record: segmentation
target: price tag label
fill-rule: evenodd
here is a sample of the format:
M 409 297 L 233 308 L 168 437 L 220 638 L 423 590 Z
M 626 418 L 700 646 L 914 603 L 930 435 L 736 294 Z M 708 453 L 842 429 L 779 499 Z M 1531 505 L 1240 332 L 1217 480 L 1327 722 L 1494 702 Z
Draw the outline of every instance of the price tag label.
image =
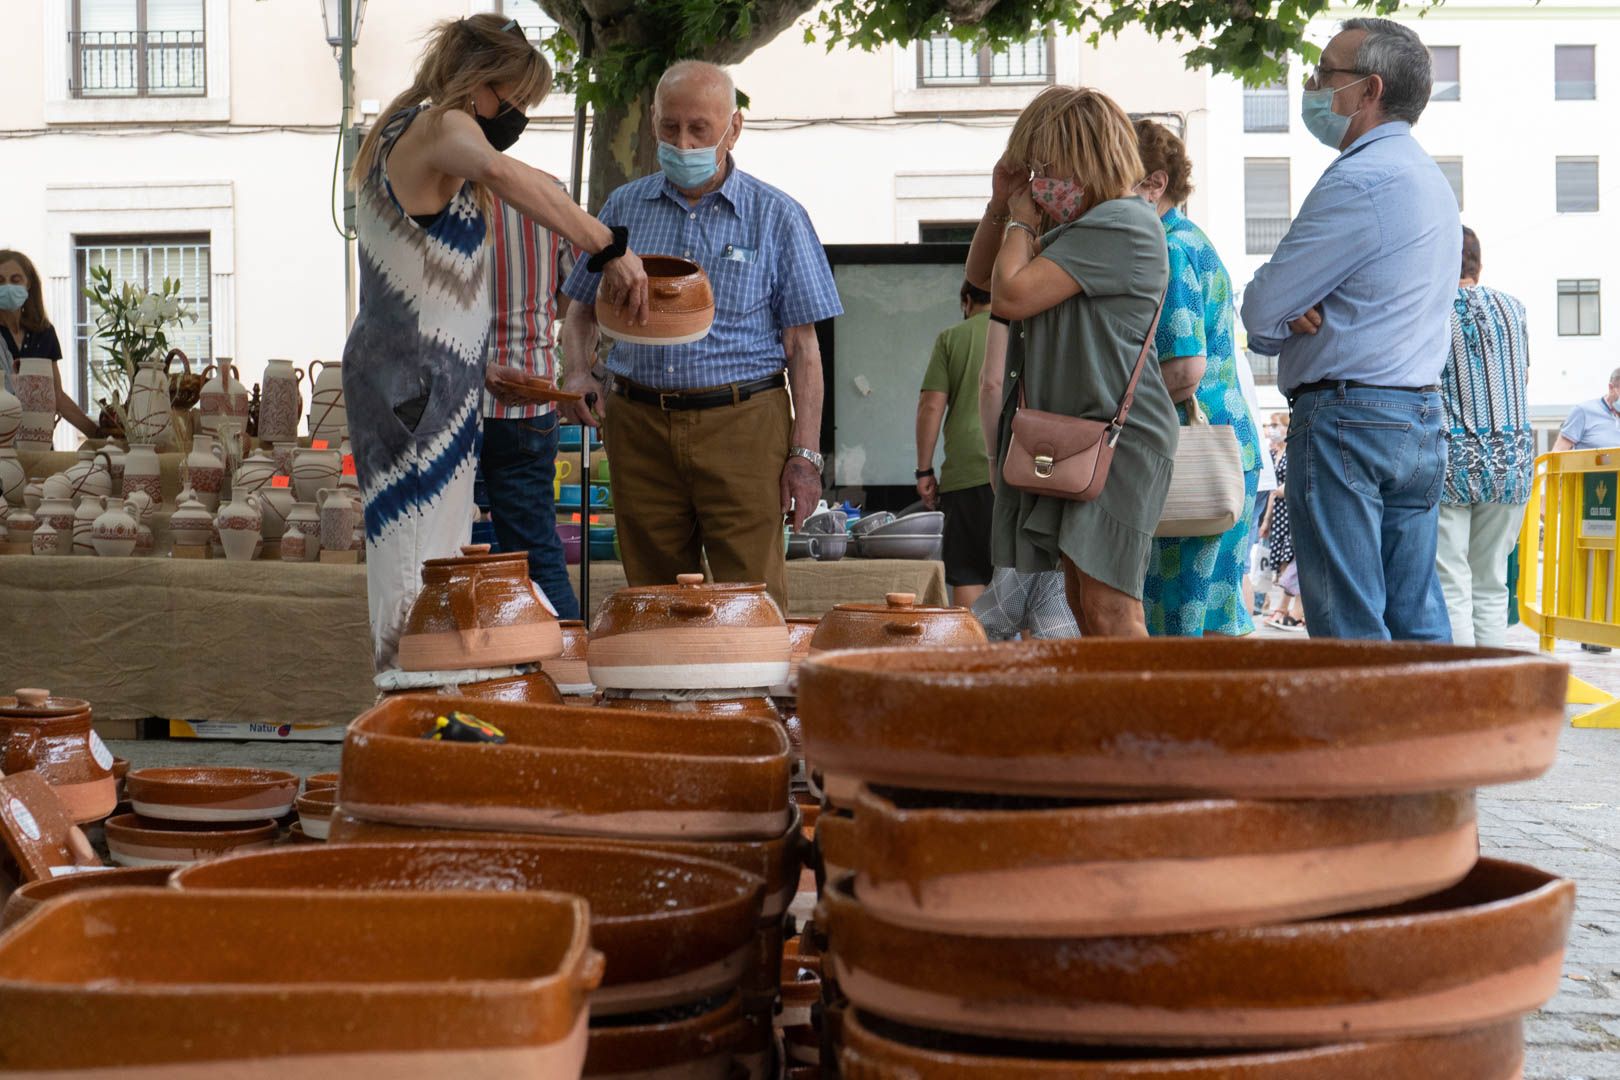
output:
M 8 809 L 11 815 L 23 833 L 31 840 L 36 842 L 41 839 L 42 833 L 37 821 L 27 807 L 19 799 L 13 798 L 8 802 Z
M 283 475 L 272 476 L 271 483 L 271 487 L 277 489 L 284 489 L 290 487 L 290 478 Z
M 342 464 L 342 475 L 351 476 L 357 475 L 353 454 L 344 456 Z
M 329 448 L 329 444 L 327 440 L 323 439 L 312 439 L 311 448 L 317 450 L 325 450 Z

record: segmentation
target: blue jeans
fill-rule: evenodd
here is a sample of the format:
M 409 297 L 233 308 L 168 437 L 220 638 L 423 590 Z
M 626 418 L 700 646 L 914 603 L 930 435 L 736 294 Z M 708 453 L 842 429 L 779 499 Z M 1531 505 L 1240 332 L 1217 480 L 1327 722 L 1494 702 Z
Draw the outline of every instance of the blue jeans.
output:
M 1288 468 L 1286 498 L 1308 628 L 1313 637 L 1450 642 L 1450 625 L 1436 566 L 1439 500 L 1447 465 L 1447 439 L 1443 429 L 1443 407 L 1439 393 L 1342 387 L 1305 393 L 1294 400 L 1287 442 Z
M 556 532 L 553 484 L 559 436 L 556 412 L 532 420 L 486 418 L 480 464 L 499 548 L 506 552 L 528 551 L 530 576 L 557 609 L 560 619 L 579 620 L 580 606 L 568 578 L 563 545 Z

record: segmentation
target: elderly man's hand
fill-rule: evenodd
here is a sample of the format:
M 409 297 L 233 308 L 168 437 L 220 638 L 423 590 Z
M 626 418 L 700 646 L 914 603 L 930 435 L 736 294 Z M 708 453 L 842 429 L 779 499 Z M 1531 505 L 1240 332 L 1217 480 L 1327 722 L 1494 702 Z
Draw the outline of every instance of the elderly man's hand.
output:
M 566 370 L 559 387 L 570 392 L 588 396 L 579 401 L 563 403 L 560 407 L 564 422 L 581 424 L 590 427 L 599 427 L 607 409 L 609 396 L 604 385 L 593 376 L 589 368 L 577 370 Z
M 780 481 L 781 507 L 783 514 L 792 514 L 792 527 L 796 532 L 816 506 L 822 494 L 822 479 L 820 473 L 810 461 L 802 457 L 794 456 L 788 458 L 783 468 Z
M 599 288 L 597 303 L 628 309 L 628 321 L 635 325 L 645 325 L 648 314 L 648 279 L 641 260 L 633 251 L 627 251 L 623 255 L 609 263 L 603 273 Z
M 1315 335 L 1321 327 L 1323 320 L 1321 305 L 1317 305 L 1306 312 L 1298 318 L 1289 323 L 1289 327 L 1296 335 Z

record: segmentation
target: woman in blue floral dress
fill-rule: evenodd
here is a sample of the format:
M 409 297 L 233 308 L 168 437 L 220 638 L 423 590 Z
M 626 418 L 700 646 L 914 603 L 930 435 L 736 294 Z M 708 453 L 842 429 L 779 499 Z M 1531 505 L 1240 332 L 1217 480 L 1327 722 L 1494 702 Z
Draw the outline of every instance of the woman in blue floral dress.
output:
M 1155 636 L 1243 635 L 1254 631 L 1253 620 L 1243 598 L 1242 580 L 1248 568 L 1249 535 L 1260 470 L 1260 439 L 1239 379 L 1233 331 L 1235 317 L 1230 278 L 1208 237 L 1177 209 L 1191 191 L 1191 166 L 1183 143 L 1162 125 L 1140 120 L 1135 125 L 1146 177 L 1137 192 L 1157 206 L 1166 235 L 1171 275 L 1156 342 L 1161 371 L 1183 424 L 1187 419 L 1187 399 L 1194 397 L 1211 425 L 1232 425 L 1237 436 L 1245 475 L 1245 504 L 1233 529 L 1217 536 L 1155 539 L 1143 593 L 1148 630 Z

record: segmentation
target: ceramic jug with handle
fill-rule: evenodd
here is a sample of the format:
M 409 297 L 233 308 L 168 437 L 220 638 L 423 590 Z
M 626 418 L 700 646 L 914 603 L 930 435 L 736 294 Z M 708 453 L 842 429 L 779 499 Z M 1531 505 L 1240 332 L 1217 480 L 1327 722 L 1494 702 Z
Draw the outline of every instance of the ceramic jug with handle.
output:
M 261 441 L 274 443 L 293 442 L 297 437 L 297 429 L 302 411 L 301 383 L 304 375 L 303 370 L 295 369 L 290 359 L 269 359 L 263 378 L 260 405 L 258 436 Z
M 354 503 L 347 492 L 340 488 L 334 489 L 329 488 L 319 491 L 317 501 L 320 514 L 320 546 L 322 551 L 347 551 L 352 549 L 356 511 Z
M 124 459 L 123 482 L 119 493 L 126 498 L 137 492 L 144 493 L 156 506 L 164 502 L 159 458 L 155 446 L 149 443 L 132 443 Z
M 139 524 L 136 503 L 101 497 L 93 501 L 102 507 L 102 511 L 94 520 L 92 526 L 92 543 L 97 555 L 103 557 L 127 557 L 132 555 L 137 544 Z
M 71 496 L 76 497 L 83 495 L 104 496 L 113 494 L 111 463 L 106 450 L 80 449 L 78 456 L 78 461 L 66 471 L 71 487 Z
M 0 448 L 6 448 L 11 446 L 16 436 L 21 423 L 23 411 L 20 399 L 0 384 Z
M 261 500 L 259 494 L 233 493 L 231 502 L 221 508 L 214 521 L 225 556 L 230 561 L 250 561 L 261 542 Z
M 154 358 L 139 365 L 132 379 L 126 407 L 125 434 L 133 442 L 155 444 L 169 432 L 172 424 L 172 413 L 170 405 L 168 361 Z
M 15 449 L 8 447 L 0 448 L 0 502 L 10 505 L 24 506 L 24 490 L 27 484 L 26 472 Z
M 309 419 L 310 434 L 312 438 L 326 439 L 331 446 L 341 442 L 347 435 L 346 410 L 342 385 L 341 363 L 316 360 L 311 363 L 310 370 L 312 379 L 311 404 Z
M 342 460 L 341 451 L 333 449 L 300 448 L 293 453 L 292 478 L 297 500 L 304 502 L 313 502 L 321 489 L 337 486 Z
M 217 433 L 219 422 L 227 418 L 238 420 L 245 425 L 251 399 L 246 387 L 239 381 L 239 372 L 230 362 L 229 358 L 221 357 L 217 365 L 210 365 L 204 372 L 204 376 L 214 373 L 205 381 L 199 400 L 199 428 L 203 433 L 212 435 Z
M 81 495 L 73 517 L 71 554 L 79 556 L 93 556 L 97 554 L 93 541 L 93 526 L 96 519 L 105 509 L 106 495 Z
M 192 449 L 185 459 L 185 464 L 190 487 L 198 501 L 211 513 L 217 510 L 224 481 L 225 465 L 225 450 L 211 435 L 199 434 L 194 437 Z

